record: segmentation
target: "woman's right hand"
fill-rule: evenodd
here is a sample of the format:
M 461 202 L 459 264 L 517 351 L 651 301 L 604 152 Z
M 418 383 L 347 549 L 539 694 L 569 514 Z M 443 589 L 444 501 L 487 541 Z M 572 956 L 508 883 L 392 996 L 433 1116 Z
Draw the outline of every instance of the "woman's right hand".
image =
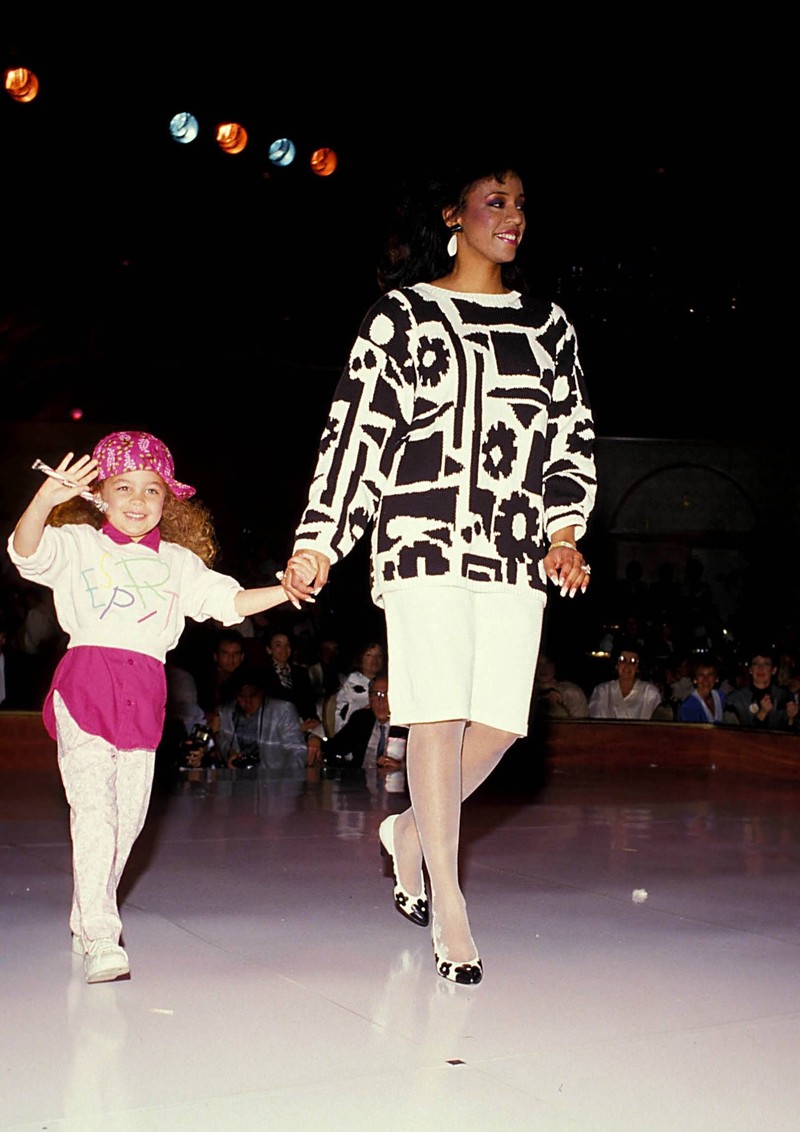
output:
M 317 593 L 326 584 L 330 567 L 330 560 L 325 554 L 312 550 L 304 549 L 294 553 L 288 562 L 280 583 L 290 599 L 296 602 L 305 600 Z

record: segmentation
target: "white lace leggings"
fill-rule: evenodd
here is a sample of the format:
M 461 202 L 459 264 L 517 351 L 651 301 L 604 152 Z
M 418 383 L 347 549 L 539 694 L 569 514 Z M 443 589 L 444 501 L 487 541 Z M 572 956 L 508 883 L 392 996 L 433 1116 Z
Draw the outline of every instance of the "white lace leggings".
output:
M 121 925 L 117 904 L 117 888 L 131 849 L 143 826 L 149 803 L 154 770 L 155 752 L 151 750 L 119 750 L 102 738 L 84 732 L 74 721 L 60 696 L 56 692 L 54 702 L 57 731 L 59 769 L 70 809 L 74 887 L 70 923 L 71 930 L 86 942 L 101 938 L 119 940 Z

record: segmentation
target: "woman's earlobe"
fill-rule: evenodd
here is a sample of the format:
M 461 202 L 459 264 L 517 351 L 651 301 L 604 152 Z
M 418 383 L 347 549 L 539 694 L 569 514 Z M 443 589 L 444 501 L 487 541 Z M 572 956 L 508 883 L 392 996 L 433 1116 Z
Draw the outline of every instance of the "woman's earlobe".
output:
M 460 224 L 456 223 L 449 228 L 450 235 L 447 246 L 447 253 L 452 259 L 456 256 L 458 248 L 458 242 L 456 237 L 456 233 L 462 231 L 462 227 Z

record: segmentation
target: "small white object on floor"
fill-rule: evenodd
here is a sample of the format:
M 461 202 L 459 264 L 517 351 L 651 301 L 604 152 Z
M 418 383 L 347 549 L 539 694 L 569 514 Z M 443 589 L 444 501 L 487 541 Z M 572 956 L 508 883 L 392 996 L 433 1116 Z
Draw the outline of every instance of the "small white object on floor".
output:
M 632 902 L 639 904 L 644 903 L 648 897 L 648 893 L 646 889 L 641 888 L 639 889 L 634 889 L 632 895 Z

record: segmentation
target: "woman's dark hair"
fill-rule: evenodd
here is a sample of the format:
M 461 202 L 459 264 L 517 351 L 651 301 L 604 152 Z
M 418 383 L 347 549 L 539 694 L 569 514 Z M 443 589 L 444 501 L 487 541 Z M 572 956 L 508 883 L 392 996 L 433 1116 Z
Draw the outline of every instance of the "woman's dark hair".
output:
M 516 173 L 517 166 L 487 162 L 458 167 L 445 177 L 431 179 L 425 184 L 407 191 L 397 209 L 395 227 L 390 236 L 378 272 L 379 285 L 383 291 L 398 287 L 434 281 L 448 274 L 454 261 L 447 253 L 447 245 L 450 235 L 442 215 L 445 210 L 460 211 L 465 205 L 468 192 L 478 182 L 491 178 L 503 183 L 508 176 Z M 502 265 L 502 280 L 505 287 L 525 292 L 527 288 L 520 270 L 513 263 Z
M 362 671 L 362 665 L 365 654 L 373 648 L 379 648 L 383 655 L 385 663 L 386 653 L 386 648 L 381 640 L 375 639 L 371 639 L 361 645 L 355 654 L 353 671 Z

